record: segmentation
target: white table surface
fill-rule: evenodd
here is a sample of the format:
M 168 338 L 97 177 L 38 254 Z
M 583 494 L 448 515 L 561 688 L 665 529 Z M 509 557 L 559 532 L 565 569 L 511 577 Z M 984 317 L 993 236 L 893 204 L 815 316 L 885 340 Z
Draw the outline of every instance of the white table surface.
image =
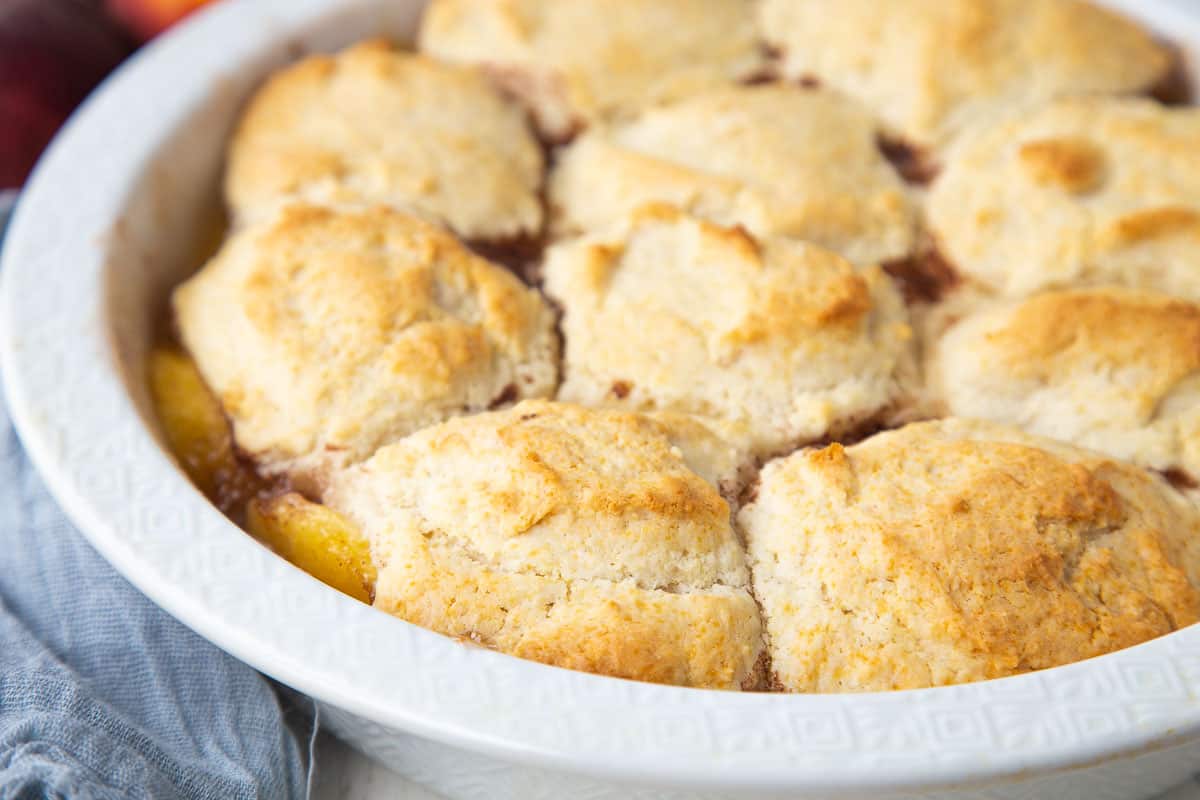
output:
M 399 775 L 371 761 L 327 734 L 322 734 L 318 742 L 316 775 L 312 800 L 446 800 L 442 796 L 420 787 Z M 1157 800 L 1200 800 L 1200 783 L 1188 783 L 1162 796 Z
M 421 788 L 397 774 L 371 761 L 327 734 L 322 734 L 318 740 L 316 759 L 315 783 L 311 800 L 445 800 L 442 796 Z M 1170 800 L 1194 800 L 1189 797 Z

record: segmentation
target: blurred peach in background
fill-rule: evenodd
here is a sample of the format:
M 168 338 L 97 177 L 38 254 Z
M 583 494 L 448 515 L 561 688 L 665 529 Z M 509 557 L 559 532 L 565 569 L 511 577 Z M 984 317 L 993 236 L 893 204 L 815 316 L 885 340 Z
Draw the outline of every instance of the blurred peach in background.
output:
M 68 115 L 104 77 L 145 40 L 155 36 L 209 0 L 5 0 L 0 3 L 0 122 L 0 191 L 17 188 L 24 182 L 41 152 Z

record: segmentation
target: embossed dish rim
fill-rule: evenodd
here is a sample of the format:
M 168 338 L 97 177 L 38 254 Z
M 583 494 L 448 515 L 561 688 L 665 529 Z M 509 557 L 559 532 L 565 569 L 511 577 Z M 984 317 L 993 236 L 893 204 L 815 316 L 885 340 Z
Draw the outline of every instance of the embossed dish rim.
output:
M 2 266 L 0 349 L 11 414 L 30 455 L 58 501 L 97 549 L 152 600 L 230 653 L 290 686 L 380 724 L 515 763 L 668 786 L 840 792 L 961 786 L 1086 766 L 1122 754 L 1161 748 L 1200 736 L 1200 624 L 1121 652 L 1029 675 L 954 687 L 875 694 L 813 695 L 744 694 L 656 686 L 557 669 L 465 645 L 377 612 L 323 585 L 261 547 L 207 503 L 176 467 L 137 408 L 114 339 L 110 305 L 125 286 L 111 285 L 110 246 L 131 197 L 162 146 L 232 74 L 285 43 L 343 44 L 374 27 L 400 31 L 414 19 L 420 0 L 228 0 L 182 25 L 123 66 L 73 117 L 37 169 L 11 223 Z M 1199 52 L 1200 20 L 1165 0 L 1109 0 Z

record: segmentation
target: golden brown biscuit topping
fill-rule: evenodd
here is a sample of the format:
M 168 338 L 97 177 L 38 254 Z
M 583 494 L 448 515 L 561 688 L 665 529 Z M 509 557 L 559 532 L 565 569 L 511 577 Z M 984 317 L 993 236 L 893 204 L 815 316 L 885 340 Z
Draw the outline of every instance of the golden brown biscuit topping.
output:
M 314 55 L 273 75 L 253 97 L 231 141 L 224 191 L 238 223 L 269 216 L 281 203 L 302 202 L 330 205 L 389 205 L 447 225 L 463 237 L 495 242 L 538 235 L 543 215 L 538 194 L 544 165 L 541 151 L 521 111 L 496 93 L 481 73 L 402 51 L 383 40 L 370 40 L 333 55 Z
M 1096 188 L 1104 179 L 1104 152 L 1084 138 L 1069 139 L 1049 139 L 1030 141 L 1022 144 L 1018 152 L 1019 158 L 1028 175 L 1035 183 L 1045 186 L 1056 186 L 1075 194 L 1083 194 Z
M 328 465 L 362 460 L 384 442 L 455 414 L 486 409 L 504 399 L 550 394 L 555 386 L 557 370 L 553 314 L 540 297 L 506 271 L 474 255 L 441 228 L 384 207 L 351 212 L 294 204 L 271 219 L 238 231 L 207 266 L 175 292 L 174 305 L 183 339 L 233 422 L 236 442 L 272 472 L 289 472 L 306 481 L 317 480 Z
M 558 397 L 575 402 L 692 414 L 740 427 L 747 435 L 750 451 L 761 458 L 855 425 L 903 401 L 913 366 L 913 339 L 902 300 L 890 281 L 877 269 L 859 271 L 836 254 L 791 239 L 750 237 L 743 228 L 718 226 L 664 205 L 644 207 L 619 228 L 559 244 L 549 249 L 545 265 L 546 291 L 564 308 L 565 377 Z
M 815 77 L 824 85 L 859 98 L 878 113 L 893 132 L 916 144 L 940 146 L 977 120 L 996 113 L 1033 107 L 1068 94 L 1151 92 L 1170 72 L 1173 59 L 1169 49 L 1131 20 L 1097 4 L 1078 0 L 842 0 L 834 5 L 823 0 L 765 0 L 760 7 L 761 28 L 768 42 L 782 50 L 784 73 L 792 78 Z
M 1073 448 L 982 423 L 950 420 L 909 426 L 850 447 L 801 452 L 766 467 L 757 499 L 739 513 L 748 540 L 756 592 L 764 608 L 776 679 L 794 691 L 854 691 L 911 688 L 998 677 L 1058 665 L 1126 647 L 1200 620 L 1200 593 L 1193 583 L 1200 569 L 1200 514 L 1150 474 Z
M 749 593 L 743 556 L 731 526 L 729 508 L 713 485 L 694 472 L 657 422 L 630 414 L 535 400 L 506 411 L 459 418 L 421 431 L 383 449 L 361 466 L 336 475 L 327 500 L 354 519 L 368 535 L 380 570 L 374 605 L 420 624 L 518 655 L 567 667 L 644 680 L 719 688 L 737 688 L 753 684 L 762 647 L 757 607 Z
M 1004 354 L 1005 360 L 1015 374 L 1044 379 L 1071 362 L 1085 361 L 1111 365 L 1137 364 L 1146 371 L 1140 382 L 1148 394 L 1160 394 L 1187 374 L 1200 370 L 1200 305 L 1155 294 L 1099 290 L 1052 293 L 1036 297 L 1018 307 L 1004 328 L 988 334 L 989 344 Z
M 595 121 L 629 116 L 639 110 L 756 74 L 764 63 L 755 25 L 753 0 L 477 0 L 434 0 L 426 11 L 418 38 L 422 51 L 451 62 L 482 64 L 490 69 L 498 82 L 528 105 L 544 134 L 560 141 Z
M 184 351 L 155 350 L 149 370 L 166 435 L 193 479 L 268 546 L 331 585 L 402 619 L 512 655 L 617 677 L 702 688 L 855 691 L 939 686 L 1048 668 L 1130 646 L 1200 619 L 1200 167 L 1197 111 L 1129 97 L 1167 78 L 1170 50 L 1126 18 L 1077 0 L 433 0 L 422 23 L 419 54 L 377 40 L 306 59 L 273 75 L 253 98 L 231 142 L 225 188 L 234 227 L 223 248 L 172 296 Z

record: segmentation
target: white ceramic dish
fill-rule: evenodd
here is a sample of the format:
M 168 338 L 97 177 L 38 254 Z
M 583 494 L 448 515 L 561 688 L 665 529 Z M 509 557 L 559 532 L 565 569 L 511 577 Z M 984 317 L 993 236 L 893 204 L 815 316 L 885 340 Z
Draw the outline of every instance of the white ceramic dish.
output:
M 417 0 L 231 0 L 196 17 L 127 63 L 74 117 L 39 166 L 13 221 L 3 262 L 3 359 L 10 408 L 29 451 L 62 505 L 101 552 L 153 600 L 220 646 L 277 679 L 319 699 L 329 726 L 360 749 L 453 798 L 757 798 L 762 797 L 1146 798 L 1200 768 L 1200 626 L 1088 662 L 1009 679 L 957 687 L 883 694 L 820 696 L 722 693 L 648 685 L 565 671 L 466 646 L 374 611 L 326 587 L 273 555 L 227 521 L 191 486 L 162 448 L 149 410 L 142 365 L 156 314 L 168 289 L 191 267 L 201 220 L 216 207 L 221 150 L 242 98 L 269 68 L 310 49 L 330 49 L 369 34 L 411 35 L 422 3 Z M 1194 0 L 1122 0 L 1118 5 L 1200 53 L 1200 5 Z

